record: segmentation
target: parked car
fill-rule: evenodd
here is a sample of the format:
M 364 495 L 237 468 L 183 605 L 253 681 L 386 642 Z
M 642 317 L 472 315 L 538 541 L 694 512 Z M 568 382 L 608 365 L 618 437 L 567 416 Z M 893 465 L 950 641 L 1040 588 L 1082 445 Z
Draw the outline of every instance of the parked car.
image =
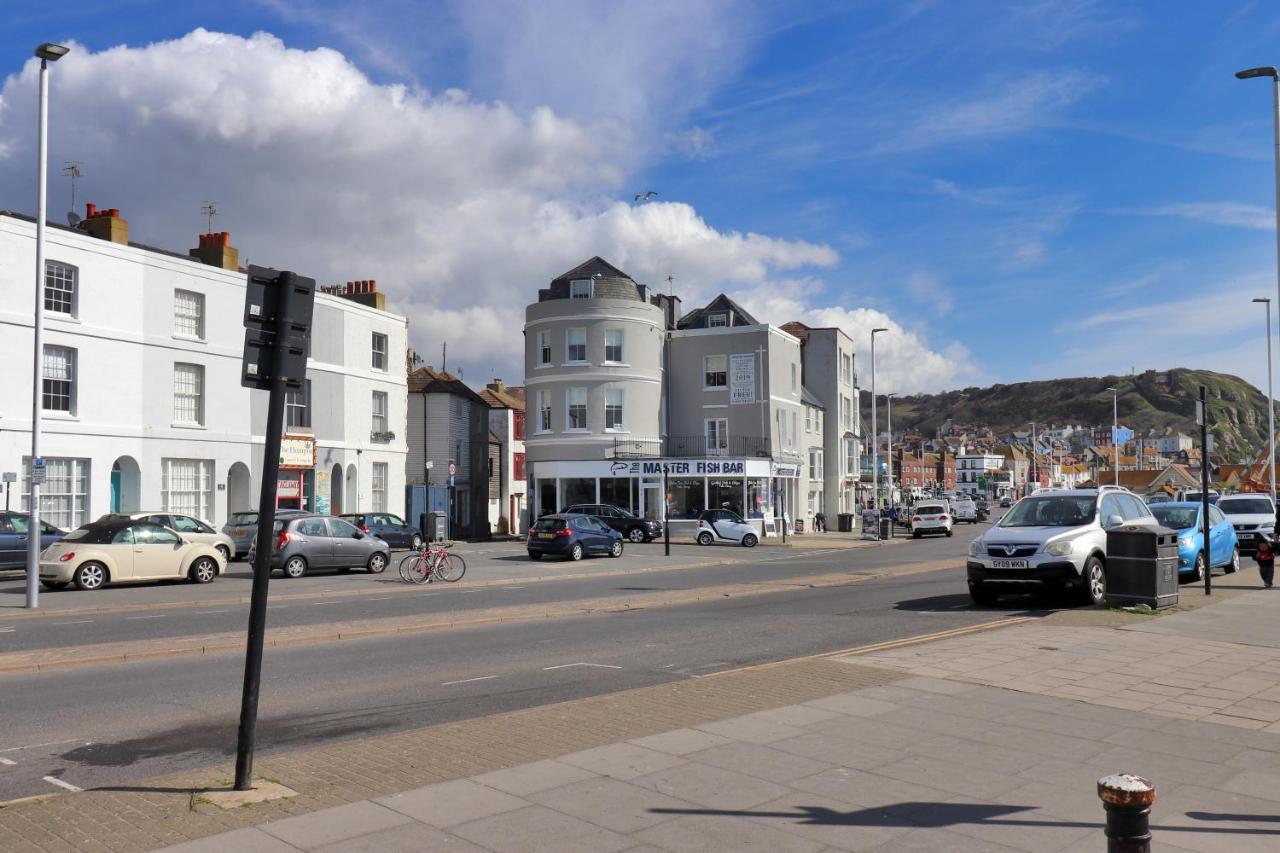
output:
M 986 521 L 990 519 L 991 507 L 989 502 L 985 500 L 979 500 L 975 502 L 976 515 L 979 521 Z
M 116 515 L 82 526 L 51 545 L 42 553 L 39 568 L 41 582 L 48 589 L 60 589 L 73 582 L 79 590 L 96 590 L 108 583 L 186 578 L 196 583 L 209 583 L 226 569 L 221 552 L 210 545 L 188 540 L 174 531 L 160 525 Z
M 1202 503 L 1180 502 L 1167 502 L 1152 508 L 1152 513 L 1161 525 L 1178 533 L 1179 577 L 1180 582 L 1195 582 L 1203 580 L 1207 563 L 1210 568 L 1222 567 L 1226 573 L 1233 573 L 1240 568 L 1240 551 L 1232 524 L 1216 505 L 1209 506 L 1210 538 L 1209 555 L 1206 559 L 1202 526 Z
M 226 534 L 218 531 L 203 521 L 188 515 L 175 513 L 151 511 L 140 511 L 131 513 L 103 515 L 98 521 L 103 521 L 114 518 L 147 521 L 175 531 L 186 540 L 213 546 L 222 554 L 224 565 L 229 563 L 235 554 L 236 548 L 234 540 Z
M 620 532 L 633 543 L 647 542 L 662 535 L 662 524 L 659 520 L 641 518 L 620 507 L 604 504 L 579 504 L 568 507 L 564 512 L 570 514 L 582 514 L 591 515 L 601 520 L 610 527 Z
M 4 511 L 0 513 L 0 569 L 24 568 L 27 564 L 29 544 L 29 516 L 23 513 Z M 65 535 L 65 531 L 41 520 L 41 551 Z
M 1144 500 L 1150 508 L 1156 504 L 1172 502 L 1173 498 L 1168 493 L 1162 492 L 1157 492 L 1143 496 Z
M 258 515 L 257 511 L 245 511 L 232 513 L 227 523 L 222 527 L 222 532 L 230 537 L 234 544 L 234 558 L 237 559 L 248 554 L 255 543 Z M 309 514 L 304 510 L 281 509 L 276 511 L 276 518 L 280 519 L 288 516 Z
M 1007 497 L 1002 497 L 998 505 L 1002 508 L 1009 508 L 1012 506 L 1012 502 L 1011 498 Z
M 314 569 L 335 569 L 342 573 L 354 568 L 364 568 L 371 574 L 379 574 L 385 570 L 390 558 L 390 546 L 384 540 L 361 531 L 345 519 L 334 517 L 292 513 L 275 521 L 273 528 L 274 544 L 270 565 L 271 570 L 280 570 L 287 578 L 299 578 Z M 254 559 L 256 543 L 250 548 L 249 559 Z
M 1188 491 L 1183 494 L 1182 501 L 1196 503 L 1202 503 L 1202 497 L 1203 493 L 1199 491 Z M 1213 505 L 1217 503 L 1221 496 L 1215 489 L 1208 492 L 1208 499 L 1210 504 Z
M 527 552 L 530 560 L 539 560 L 545 555 L 562 556 L 577 562 L 589 554 L 605 554 L 615 558 L 622 556 L 624 547 L 622 534 L 595 516 L 582 514 L 559 513 L 540 517 L 529 530 L 527 540 Z
M 421 532 L 415 527 L 406 523 L 403 519 L 393 514 L 382 512 L 342 514 L 339 517 L 348 521 L 363 532 L 372 534 L 382 539 L 394 548 L 408 548 L 419 551 L 423 542 Z
M 934 534 L 940 533 L 948 537 L 953 535 L 954 521 L 946 503 L 935 501 L 918 503 L 913 509 L 911 517 L 911 529 L 913 538 L 919 539 L 926 533 Z
M 1273 535 L 1275 524 L 1275 506 L 1268 496 L 1260 494 L 1237 494 L 1224 496 L 1217 502 L 1216 506 L 1233 526 L 1241 553 L 1251 555 L 1256 552 L 1258 540 Z
M 1107 529 L 1120 526 L 1137 525 L 1154 528 L 1160 524 L 1138 495 L 1112 485 L 1095 489 L 1043 490 L 1021 500 L 998 522 L 970 544 L 966 565 L 969 591 L 975 604 L 993 604 L 1002 592 L 1024 592 L 1036 589 L 1062 592 L 1101 605 L 1106 591 Z
M 710 545 L 718 542 L 738 544 L 748 548 L 756 547 L 759 539 L 756 527 L 731 510 L 703 510 L 698 516 L 695 532 L 695 541 L 700 545 Z
M 954 502 L 952 513 L 955 523 L 959 523 L 963 522 L 971 524 L 975 524 L 979 521 L 977 504 L 970 499 L 964 498 L 959 498 Z

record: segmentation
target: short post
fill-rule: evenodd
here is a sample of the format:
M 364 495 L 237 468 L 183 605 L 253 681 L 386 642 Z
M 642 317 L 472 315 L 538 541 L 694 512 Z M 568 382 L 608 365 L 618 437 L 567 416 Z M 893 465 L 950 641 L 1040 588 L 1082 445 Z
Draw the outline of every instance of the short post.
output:
M 1150 853 L 1151 835 L 1149 829 L 1149 818 L 1151 807 L 1156 798 L 1156 788 L 1150 781 L 1132 774 L 1116 774 L 1101 778 L 1097 784 L 1097 792 L 1104 805 L 1106 816 L 1105 834 L 1108 840 L 1107 853 Z
M 664 556 L 670 557 L 670 529 L 669 525 L 670 517 L 670 503 L 667 490 L 668 486 L 667 482 L 668 466 L 664 461 L 661 468 L 662 476 L 662 502 L 663 508 L 664 552 Z

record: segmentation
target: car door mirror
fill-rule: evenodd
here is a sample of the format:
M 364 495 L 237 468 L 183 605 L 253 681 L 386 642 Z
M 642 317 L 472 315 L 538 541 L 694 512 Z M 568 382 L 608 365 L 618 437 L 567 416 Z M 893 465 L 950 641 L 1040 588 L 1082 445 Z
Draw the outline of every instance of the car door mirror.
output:
M 1106 526 L 1109 528 L 1122 526 L 1124 523 L 1123 517 L 1117 514 L 1113 514 L 1107 518 Z
M 352 539 L 364 539 L 364 533 L 357 531 L 352 534 Z

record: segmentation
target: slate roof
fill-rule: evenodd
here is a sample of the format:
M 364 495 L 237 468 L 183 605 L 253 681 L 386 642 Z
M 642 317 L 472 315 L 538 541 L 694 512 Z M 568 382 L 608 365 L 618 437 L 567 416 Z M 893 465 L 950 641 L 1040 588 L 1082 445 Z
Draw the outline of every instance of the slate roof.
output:
M 759 325 L 758 321 L 744 309 L 725 294 L 721 293 L 709 302 L 706 306 L 692 310 L 679 319 L 677 323 L 677 329 L 705 328 L 704 318 L 708 313 L 730 312 L 730 326 Z
M 408 393 L 448 393 L 457 395 L 488 406 L 488 401 L 468 386 L 460 379 L 445 371 L 436 371 L 428 365 L 415 370 L 408 375 Z

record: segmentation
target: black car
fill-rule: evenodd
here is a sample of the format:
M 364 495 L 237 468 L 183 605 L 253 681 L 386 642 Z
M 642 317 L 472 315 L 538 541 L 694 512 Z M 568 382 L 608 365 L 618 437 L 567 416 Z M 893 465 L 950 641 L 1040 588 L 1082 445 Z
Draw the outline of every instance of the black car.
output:
M 563 556 L 576 561 L 588 554 L 596 553 L 607 554 L 614 558 L 622 556 L 624 546 L 622 534 L 606 525 L 601 519 L 593 515 L 561 513 L 540 517 L 530 529 L 527 540 L 527 548 L 530 559 L 539 560 L 544 555 Z
M 564 513 L 590 515 L 600 519 L 613 529 L 621 533 L 633 543 L 647 542 L 662 535 L 662 525 L 660 521 L 641 518 L 617 506 L 597 504 L 577 504 L 564 509 Z
M 359 528 L 362 532 L 369 533 L 383 540 L 395 548 L 410 548 L 416 550 L 420 549 L 423 541 L 420 531 L 396 515 L 384 512 L 369 512 L 367 513 L 345 513 L 338 516 Z

